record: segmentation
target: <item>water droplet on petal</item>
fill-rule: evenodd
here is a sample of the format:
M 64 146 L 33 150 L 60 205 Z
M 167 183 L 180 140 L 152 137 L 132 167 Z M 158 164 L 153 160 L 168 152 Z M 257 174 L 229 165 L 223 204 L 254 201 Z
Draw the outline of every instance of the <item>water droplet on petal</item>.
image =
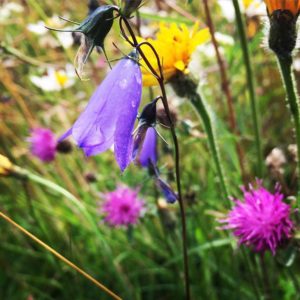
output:
M 119 82 L 119 86 L 121 89 L 125 89 L 126 88 L 128 84 L 127 79 L 123 79 Z

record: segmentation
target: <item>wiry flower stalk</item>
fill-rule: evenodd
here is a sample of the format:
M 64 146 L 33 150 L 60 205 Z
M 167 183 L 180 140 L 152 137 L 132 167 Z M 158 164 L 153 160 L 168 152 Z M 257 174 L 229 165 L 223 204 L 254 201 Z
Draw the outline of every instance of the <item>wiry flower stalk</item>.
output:
M 236 17 L 237 26 L 241 44 L 244 60 L 246 71 L 247 81 L 249 93 L 251 107 L 252 119 L 254 128 L 255 142 L 258 162 L 257 160 L 257 173 L 258 177 L 262 177 L 263 169 L 263 161 L 261 139 L 261 135 L 260 131 L 258 111 L 256 101 L 257 103 L 254 84 L 254 78 L 251 63 L 248 45 L 246 36 L 244 23 L 243 21 L 239 3 L 238 0 L 232 0 L 234 6 Z
M 186 222 L 185 207 L 183 201 L 181 188 L 180 165 L 179 145 L 175 129 L 169 108 L 167 96 L 164 84 L 164 76 L 162 67 L 160 59 L 158 54 L 155 48 L 148 42 L 138 43 L 137 39 L 127 19 L 120 16 L 120 26 L 121 32 L 123 36 L 131 45 L 137 49 L 141 57 L 144 61 L 146 65 L 156 79 L 160 87 L 162 94 L 162 102 L 167 116 L 170 124 L 170 128 L 175 149 L 175 167 L 176 179 L 178 194 L 178 199 L 180 210 L 182 229 L 183 257 L 184 263 L 185 285 L 185 290 L 186 300 L 191 300 L 190 291 L 189 266 L 188 259 L 187 235 Z M 156 59 L 158 70 L 153 67 L 149 61 L 141 48 L 146 46 L 151 48 Z M 130 39 L 127 35 L 123 27 L 124 23 L 130 35 Z
M 211 118 L 206 104 L 204 100 L 197 90 L 197 84 L 187 76 L 181 75 L 172 78 L 171 83 L 174 89 L 178 96 L 183 97 L 187 97 L 191 102 L 196 111 L 200 117 L 203 123 L 206 134 L 207 134 L 208 142 L 213 158 L 221 187 L 224 200 L 228 200 L 228 191 L 225 177 L 220 157 L 217 143 L 216 136 Z
M 105 286 L 93 277 L 80 268 L 62 255 L 55 250 L 47 244 L 42 241 L 34 235 L 18 224 L 2 212 L 0 212 L 0 218 L 1 218 L 28 237 L 36 243 L 45 249 L 74 270 L 83 276 L 107 294 L 113 299 L 117 300 L 121 300 L 121 298 L 112 291 Z
M 300 116 L 299 99 L 296 88 L 294 82 L 294 76 L 292 70 L 292 59 L 286 59 L 278 57 L 278 62 L 280 69 L 286 92 L 287 101 L 289 105 L 293 120 L 295 128 L 296 142 L 297 146 L 298 156 L 299 158 L 300 147 Z M 298 162 L 298 195 L 300 192 L 300 160 L 298 159 L 297 164 Z M 300 198 L 297 196 L 298 202 L 298 207 L 300 207 Z
M 240 139 L 240 133 L 237 127 L 236 117 L 235 112 L 233 101 L 232 93 L 229 84 L 228 76 L 226 71 L 226 67 L 222 56 L 220 52 L 218 42 L 215 36 L 215 29 L 211 15 L 208 0 L 203 0 L 206 15 L 207 25 L 210 31 L 212 43 L 214 47 L 218 64 L 219 65 L 221 80 L 221 87 L 225 97 L 227 101 L 228 112 L 229 118 L 229 126 L 232 132 Z M 245 179 L 246 175 L 245 165 L 244 158 L 244 152 L 242 146 L 238 140 L 236 146 L 237 153 L 239 161 L 242 178 Z
M 297 0 L 293 1 L 281 1 L 265 0 L 270 24 L 268 39 L 270 49 L 274 52 L 278 60 L 278 62 L 286 92 L 287 101 L 289 105 L 295 127 L 296 141 L 298 152 L 298 156 L 299 158 L 300 144 L 300 116 L 299 99 L 296 88 L 292 69 L 293 55 L 293 51 L 296 47 L 297 35 L 297 21 L 300 10 L 300 1 Z M 298 160 L 298 196 L 300 193 L 300 160 Z M 300 205 L 300 199 L 298 198 L 298 208 Z

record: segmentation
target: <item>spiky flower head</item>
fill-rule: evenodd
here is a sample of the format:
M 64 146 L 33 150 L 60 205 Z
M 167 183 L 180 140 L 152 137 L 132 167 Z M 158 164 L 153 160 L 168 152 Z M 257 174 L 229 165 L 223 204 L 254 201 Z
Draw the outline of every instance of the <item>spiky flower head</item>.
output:
M 101 208 L 101 210 L 105 215 L 104 221 L 110 225 L 115 227 L 119 227 L 133 225 L 137 223 L 139 218 L 141 217 L 145 209 L 144 202 L 138 198 L 138 190 L 127 187 L 118 187 L 115 191 L 109 192 L 104 195 L 105 200 Z
M 37 157 L 41 160 L 45 162 L 49 162 L 53 160 L 54 160 L 56 152 L 57 141 L 54 135 L 50 129 L 46 128 L 36 128 L 31 131 L 31 136 L 27 139 L 31 144 L 31 151 L 33 155 Z
M 279 186 L 276 186 L 275 193 L 273 194 L 264 188 L 259 180 L 256 188 L 249 186 L 249 190 L 243 188 L 244 198 L 243 200 L 234 199 L 235 205 L 229 213 L 227 218 L 220 221 L 228 224 L 222 227 L 222 229 L 232 229 L 234 234 L 238 239 L 239 244 L 244 244 L 252 248 L 257 252 L 264 252 L 269 249 L 274 256 L 277 248 L 280 244 L 291 237 L 293 228 L 293 224 L 290 218 L 290 206 L 283 202 L 284 195 L 280 191 Z
M 195 24 L 192 30 L 189 30 L 185 24 L 178 25 L 174 23 L 168 25 L 161 23 L 155 39 L 147 39 L 148 42 L 153 45 L 159 55 L 163 69 L 164 77 L 167 81 L 178 72 L 188 73 L 188 69 L 187 68 L 191 58 L 192 53 L 194 52 L 197 46 L 204 43 L 210 39 L 210 35 L 208 28 L 199 30 L 199 23 Z M 150 86 L 157 85 L 157 81 L 150 71 L 146 69 L 143 72 L 143 82 L 144 86 Z M 158 71 L 158 68 L 156 58 L 154 54 L 149 47 L 144 47 L 143 52 L 153 67 Z M 137 40 L 140 42 L 144 41 L 141 37 Z

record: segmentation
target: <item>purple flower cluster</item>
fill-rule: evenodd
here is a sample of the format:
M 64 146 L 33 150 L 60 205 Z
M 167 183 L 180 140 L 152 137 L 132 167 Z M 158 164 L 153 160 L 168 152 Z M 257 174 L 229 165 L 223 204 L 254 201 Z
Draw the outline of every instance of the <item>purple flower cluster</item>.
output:
M 116 190 L 105 194 L 105 200 L 101 208 L 101 212 L 105 214 L 104 220 L 110 225 L 116 227 L 127 226 L 136 224 L 138 220 L 141 216 L 144 210 L 144 202 L 138 198 L 138 191 L 131 189 L 127 187 L 118 187 Z
M 33 155 L 37 157 L 41 160 L 45 162 L 49 162 L 53 160 L 54 160 L 56 152 L 57 141 L 54 135 L 50 129 L 44 128 L 36 128 L 31 131 L 31 135 L 30 136 L 27 140 L 31 143 L 31 151 Z
M 262 252 L 269 250 L 275 255 L 277 247 L 285 240 L 291 237 L 293 228 L 293 224 L 290 218 L 290 206 L 283 202 L 284 195 L 280 191 L 279 187 L 277 186 L 274 194 L 271 193 L 263 187 L 261 182 L 258 182 L 258 186 L 255 190 L 251 185 L 248 191 L 243 187 L 244 201 L 234 199 L 235 205 L 226 219 L 221 221 L 228 224 L 222 227 L 224 229 L 232 229 L 234 234 L 239 240 L 239 244 L 245 244 L 246 246 L 250 246 L 257 252 Z

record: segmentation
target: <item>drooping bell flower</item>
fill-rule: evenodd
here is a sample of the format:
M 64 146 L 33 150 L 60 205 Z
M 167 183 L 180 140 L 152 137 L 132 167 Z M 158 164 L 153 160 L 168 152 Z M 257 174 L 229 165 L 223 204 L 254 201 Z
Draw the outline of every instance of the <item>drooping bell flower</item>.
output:
M 155 127 L 156 123 L 156 103 L 160 97 L 158 97 L 144 107 L 139 117 L 139 121 L 137 129 L 135 131 L 134 138 L 133 155 L 132 153 L 133 158 L 137 161 L 144 167 L 148 167 L 150 160 L 156 166 L 157 159 L 156 146 L 157 140 Z
M 157 177 L 156 180 L 156 184 L 157 186 L 160 190 L 164 196 L 167 202 L 172 204 L 175 203 L 178 198 L 177 194 L 175 193 L 169 184 L 164 181 L 164 180 L 159 177 Z
M 46 162 L 50 162 L 54 160 L 55 159 L 57 143 L 55 136 L 51 130 L 47 128 L 36 128 L 31 131 L 31 136 L 26 140 L 31 143 L 31 152 L 34 156 L 38 157 L 41 161 Z
M 135 50 L 118 62 L 98 87 L 92 96 L 86 108 L 81 114 L 72 127 L 59 139 L 62 140 L 71 134 L 80 148 L 82 148 L 87 156 L 94 155 L 105 151 L 114 145 L 114 149 L 116 160 L 123 172 L 132 160 L 133 138 L 132 134 L 141 98 L 142 88 L 142 77 L 139 65 L 137 61 L 137 53 Z
M 178 196 L 167 182 L 161 178 L 158 167 L 151 162 L 153 161 L 148 161 L 148 169 L 150 170 L 154 177 L 155 181 L 155 183 L 157 187 L 163 195 L 165 199 L 168 203 L 172 204 L 178 200 Z
M 144 140 L 140 151 L 137 157 L 137 161 L 139 162 L 142 167 L 148 167 L 150 162 L 155 165 L 156 165 L 157 161 L 157 133 L 154 127 L 149 127 L 146 132 Z
M 83 67 L 91 53 L 94 47 L 100 47 L 105 55 L 104 44 L 104 40 L 107 35 L 111 29 L 113 24 L 114 18 L 113 12 L 118 10 L 118 7 L 113 5 L 104 5 L 97 8 L 84 19 L 82 23 L 71 22 L 79 25 L 74 29 L 66 30 L 60 30 L 52 28 L 47 27 L 48 29 L 57 31 L 70 32 L 78 32 L 83 34 L 81 41 L 81 45 L 79 49 L 75 58 L 75 65 L 77 72 L 80 77 L 83 71 Z
M 288 0 L 284 1 L 270 0 L 263 0 L 266 4 L 269 18 L 270 22 L 270 27 L 268 40 L 270 49 L 274 51 L 278 56 L 285 59 L 291 57 L 292 52 L 296 46 L 297 36 L 297 28 L 296 23 L 299 15 L 300 9 L 300 0 Z

